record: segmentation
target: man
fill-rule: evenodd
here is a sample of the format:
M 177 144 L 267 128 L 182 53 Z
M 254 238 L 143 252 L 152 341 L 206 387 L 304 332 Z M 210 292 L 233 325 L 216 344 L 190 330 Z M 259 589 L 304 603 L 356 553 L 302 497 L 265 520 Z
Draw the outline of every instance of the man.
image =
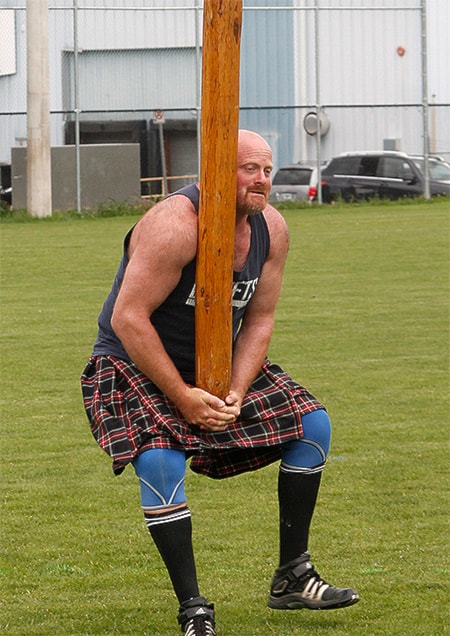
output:
M 280 511 L 280 561 L 270 590 L 269 607 L 276 609 L 330 609 L 348 606 L 360 600 L 354 589 L 333 587 L 322 579 L 311 564 L 307 550 L 309 528 L 330 441 L 330 420 L 321 403 L 266 358 L 288 250 L 288 229 L 282 216 L 267 202 L 271 186 L 272 152 L 266 141 L 254 132 L 243 130 L 239 132 L 234 263 L 233 312 L 233 361 L 230 393 L 222 400 L 195 385 L 195 261 L 197 245 L 198 186 L 192 184 L 152 207 L 125 237 L 124 254 L 112 288 L 99 317 L 99 332 L 91 358 L 82 377 L 85 405 L 95 439 L 113 459 L 113 469 L 118 475 L 131 462 L 140 481 L 141 501 L 146 524 L 167 568 L 179 605 L 178 623 L 186 636 L 216 636 L 214 610 L 198 589 L 191 535 L 191 518 L 184 490 L 186 459 L 191 456 L 191 470 L 220 479 L 281 460 L 278 484 Z

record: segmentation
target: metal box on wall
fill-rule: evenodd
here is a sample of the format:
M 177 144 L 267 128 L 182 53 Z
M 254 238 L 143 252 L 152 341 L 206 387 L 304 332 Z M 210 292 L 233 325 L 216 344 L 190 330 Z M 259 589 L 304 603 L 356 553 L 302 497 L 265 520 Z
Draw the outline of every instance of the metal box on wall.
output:
M 90 208 L 109 201 L 134 203 L 140 198 L 140 144 L 93 144 L 80 146 L 80 172 L 81 208 Z M 77 208 L 77 191 L 76 146 L 57 146 L 51 148 L 52 188 L 52 210 L 68 210 Z M 27 207 L 27 147 L 11 148 L 12 166 L 12 208 L 21 209 Z

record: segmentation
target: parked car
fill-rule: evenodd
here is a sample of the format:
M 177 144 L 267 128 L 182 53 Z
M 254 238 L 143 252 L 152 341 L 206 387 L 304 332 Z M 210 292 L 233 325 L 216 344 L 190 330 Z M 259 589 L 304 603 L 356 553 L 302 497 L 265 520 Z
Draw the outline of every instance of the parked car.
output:
M 424 193 L 425 181 L 423 171 L 423 158 L 413 158 L 404 153 L 391 151 L 353 152 L 344 153 L 332 159 L 322 172 L 322 201 L 330 203 L 341 197 L 344 201 L 366 199 L 377 196 L 384 199 L 397 199 L 418 196 Z M 450 181 L 445 178 L 435 179 L 436 174 L 446 177 L 447 173 L 445 162 L 439 162 L 439 170 L 435 165 L 436 159 L 430 158 L 430 195 L 450 195 Z
M 10 187 L 6 187 L 4 188 L 0 183 L 0 203 L 3 202 L 8 206 L 11 206 L 12 198 L 12 188 Z
M 287 201 L 304 201 L 312 200 L 316 194 L 317 178 L 317 164 L 300 163 L 285 166 L 280 168 L 276 173 L 272 181 L 272 187 L 269 201 L 274 204 Z
M 436 156 L 429 156 L 428 160 L 430 181 L 431 180 L 444 183 L 450 183 L 450 164 L 440 157 Z M 424 175 L 424 165 L 425 161 L 423 156 L 409 156 Z
M 10 207 L 12 198 L 11 177 L 11 165 L 4 163 L 0 163 L 0 203 L 3 202 Z

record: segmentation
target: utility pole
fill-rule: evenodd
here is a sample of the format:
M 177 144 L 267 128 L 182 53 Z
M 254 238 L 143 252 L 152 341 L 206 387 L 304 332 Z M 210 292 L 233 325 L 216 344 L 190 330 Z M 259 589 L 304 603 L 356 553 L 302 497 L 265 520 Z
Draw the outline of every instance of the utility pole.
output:
M 26 22 L 27 28 L 27 209 L 32 216 L 41 217 L 52 216 L 51 186 L 50 114 L 49 101 L 48 29 L 48 0 L 27 0 Z

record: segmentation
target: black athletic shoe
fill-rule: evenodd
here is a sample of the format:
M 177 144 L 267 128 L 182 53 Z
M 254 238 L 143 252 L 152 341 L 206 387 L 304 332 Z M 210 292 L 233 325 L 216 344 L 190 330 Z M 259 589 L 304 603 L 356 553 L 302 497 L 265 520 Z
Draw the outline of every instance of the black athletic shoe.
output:
M 181 626 L 181 631 L 184 636 L 216 636 L 215 628 L 214 603 L 207 604 L 205 597 L 197 597 L 187 601 L 180 606 L 178 617 L 178 622 Z
M 309 553 L 306 552 L 298 558 L 276 570 L 272 584 L 268 604 L 270 608 L 288 610 L 307 608 L 312 609 L 336 609 L 352 605 L 360 600 L 357 592 L 350 588 L 337 588 L 324 581 L 315 570 L 309 559 Z

